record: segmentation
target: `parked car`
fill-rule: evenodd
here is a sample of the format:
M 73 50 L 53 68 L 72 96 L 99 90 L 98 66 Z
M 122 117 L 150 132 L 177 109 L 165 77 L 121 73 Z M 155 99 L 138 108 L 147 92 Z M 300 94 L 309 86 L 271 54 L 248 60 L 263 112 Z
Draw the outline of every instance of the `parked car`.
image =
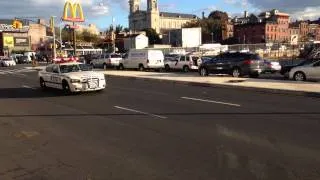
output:
M 16 65 L 16 63 L 13 58 L 2 58 L 0 61 L 0 65 L 3 67 L 17 66 Z
M 146 69 L 152 69 L 159 70 L 164 68 L 164 55 L 162 51 L 160 50 L 154 50 L 138 49 L 140 50 L 134 49 L 136 50 L 130 50 L 123 59 L 120 60 L 119 65 L 119 69 L 137 69 L 141 71 L 143 71 Z
M 166 71 L 175 70 L 181 70 L 184 72 L 189 72 L 189 70 L 198 70 L 198 64 L 201 64 L 201 58 L 197 56 L 191 55 L 181 55 L 175 54 L 177 55 L 171 54 L 165 56 L 165 63 L 164 61 Z
M 27 56 L 21 56 L 19 57 L 18 58 L 18 64 L 22 64 L 31 63 L 31 61 L 29 61 L 29 57 Z
M 24 55 L 25 56 L 29 59 L 27 59 L 28 63 L 31 63 L 32 61 L 32 57 L 35 57 L 36 55 L 36 53 L 34 52 L 25 52 Z
M 320 80 L 320 60 L 302 66 L 298 66 L 291 69 L 289 74 L 289 78 L 294 80 L 297 81 L 315 80 Z
M 281 71 L 280 69 L 280 74 L 286 77 L 289 77 L 289 73 L 291 70 L 292 69 L 299 66 L 302 66 L 310 64 L 316 61 L 317 61 L 317 59 L 314 59 L 310 60 L 304 60 L 298 64 L 290 65 L 286 66 L 282 66 Z
M 109 67 L 119 67 L 119 63 L 122 58 L 123 57 L 119 54 L 113 53 L 109 53 L 111 54 L 103 54 L 98 58 L 91 61 L 90 64 L 94 67 L 103 67 L 103 69 L 107 69 Z
M 13 54 L 10 56 L 17 64 L 18 62 L 18 58 L 24 55 L 20 54 Z
M 266 73 L 275 73 L 280 71 L 281 70 L 281 66 L 279 62 L 274 61 L 264 60 L 264 68 L 263 72 Z
M 229 74 L 233 76 L 233 77 L 237 77 L 249 75 L 251 77 L 257 78 L 262 72 L 264 67 L 264 61 L 260 58 L 259 54 L 235 52 L 237 53 L 223 53 L 213 58 L 202 63 L 199 69 L 199 72 L 201 76 L 207 76 L 211 73 L 218 74 Z
M 47 62 L 47 57 L 45 55 L 41 54 L 36 54 L 35 56 L 37 61 L 42 62 Z
M 88 54 L 84 56 L 86 63 L 86 64 L 90 64 L 92 60 L 94 60 L 100 58 L 101 54 Z

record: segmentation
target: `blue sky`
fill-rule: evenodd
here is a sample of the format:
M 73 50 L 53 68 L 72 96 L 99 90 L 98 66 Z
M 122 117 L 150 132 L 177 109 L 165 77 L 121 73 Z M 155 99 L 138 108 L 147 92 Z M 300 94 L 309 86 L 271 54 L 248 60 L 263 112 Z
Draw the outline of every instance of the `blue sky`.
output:
M 230 14 L 238 14 L 243 13 L 243 11 L 248 9 L 252 9 L 257 10 L 250 5 L 246 5 L 242 3 L 244 1 L 230 0 L 200 0 L 197 2 L 190 3 L 193 1 L 179 0 L 159 0 L 159 7 L 161 11 L 174 12 L 197 14 L 200 18 L 202 15 L 202 11 L 205 11 L 206 15 L 207 15 L 212 11 L 217 9 L 228 12 Z M 109 13 L 107 15 L 100 17 L 93 17 L 88 20 L 100 26 L 98 27 L 104 28 L 112 23 L 112 17 L 116 18 L 115 19 L 115 24 L 120 24 L 124 26 L 128 26 L 128 10 L 122 6 L 118 4 L 111 4 Z M 142 7 L 141 8 L 145 7 L 145 4 L 142 3 Z
M 187 13 L 197 14 L 201 18 L 201 13 L 204 9 L 207 15 L 213 10 L 219 10 L 228 12 L 231 15 L 241 15 L 245 9 L 250 13 L 258 13 L 265 10 L 270 10 L 276 8 L 283 12 L 289 13 L 293 19 L 318 19 L 320 16 L 320 0 L 239 0 L 200 0 L 196 1 L 186 0 L 159 0 L 159 6 L 161 11 Z M 128 0 L 71 0 L 74 1 L 80 1 L 83 6 L 85 15 L 87 19 L 86 24 L 95 23 L 103 32 L 112 22 L 112 15 L 116 20 L 115 24 L 121 24 L 126 27 L 128 23 Z M 66 0 L 0 0 L 0 18 L 29 17 L 35 17 L 44 18 L 48 20 L 50 16 L 54 16 L 61 17 L 62 15 L 63 6 Z M 146 5 L 146 0 L 141 0 L 144 8 Z

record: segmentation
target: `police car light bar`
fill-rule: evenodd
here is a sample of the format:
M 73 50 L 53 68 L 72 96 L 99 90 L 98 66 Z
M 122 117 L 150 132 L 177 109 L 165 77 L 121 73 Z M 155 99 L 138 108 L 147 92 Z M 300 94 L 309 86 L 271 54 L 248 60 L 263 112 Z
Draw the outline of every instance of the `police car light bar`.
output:
M 63 63 L 78 62 L 79 60 L 79 58 L 75 57 L 70 57 L 72 58 L 59 58 L 53 59 L 53 62 L 57 64 L 59 63 Z

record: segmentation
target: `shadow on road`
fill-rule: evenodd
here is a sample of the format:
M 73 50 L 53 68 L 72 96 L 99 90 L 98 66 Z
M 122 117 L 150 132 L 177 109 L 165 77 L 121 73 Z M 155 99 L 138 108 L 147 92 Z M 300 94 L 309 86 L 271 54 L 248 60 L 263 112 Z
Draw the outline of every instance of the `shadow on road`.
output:
M 56 97 L 60 97 L 74 95 L 80 95 L 78 94 L 67 94 L 62 91 L 54 89 L 46 89 L 45 91 L 41 89 L 24 88 L 20 87 L 22 88 L 0 88 L 0 99 L 23 98 L 39 98 Z

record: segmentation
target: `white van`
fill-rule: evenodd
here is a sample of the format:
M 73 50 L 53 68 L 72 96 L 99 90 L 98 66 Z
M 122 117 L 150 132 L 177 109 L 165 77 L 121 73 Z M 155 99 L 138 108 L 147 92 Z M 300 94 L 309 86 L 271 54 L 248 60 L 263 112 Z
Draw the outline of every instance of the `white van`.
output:
M 164 55 L 162 51 L 160 50 L 149 50 L 145 49 L 143 50 L 139 50 L 133 49 L 135 50 L 130 50 L 122 60 L 120 60 L 119 65 L 119 69 L 123 70 L 124 69 L 137 69 L 141 71 L 142 71 L 146 69 L 155 69 L 159 70 L 164 68 Z
M 24 56 L 27 56 L 27 62 L 30 63 L 32 62 L 32 60 L 31 56 L 35 56 L 37 54 L 34 52 L 26 52 L 25 51 Z

